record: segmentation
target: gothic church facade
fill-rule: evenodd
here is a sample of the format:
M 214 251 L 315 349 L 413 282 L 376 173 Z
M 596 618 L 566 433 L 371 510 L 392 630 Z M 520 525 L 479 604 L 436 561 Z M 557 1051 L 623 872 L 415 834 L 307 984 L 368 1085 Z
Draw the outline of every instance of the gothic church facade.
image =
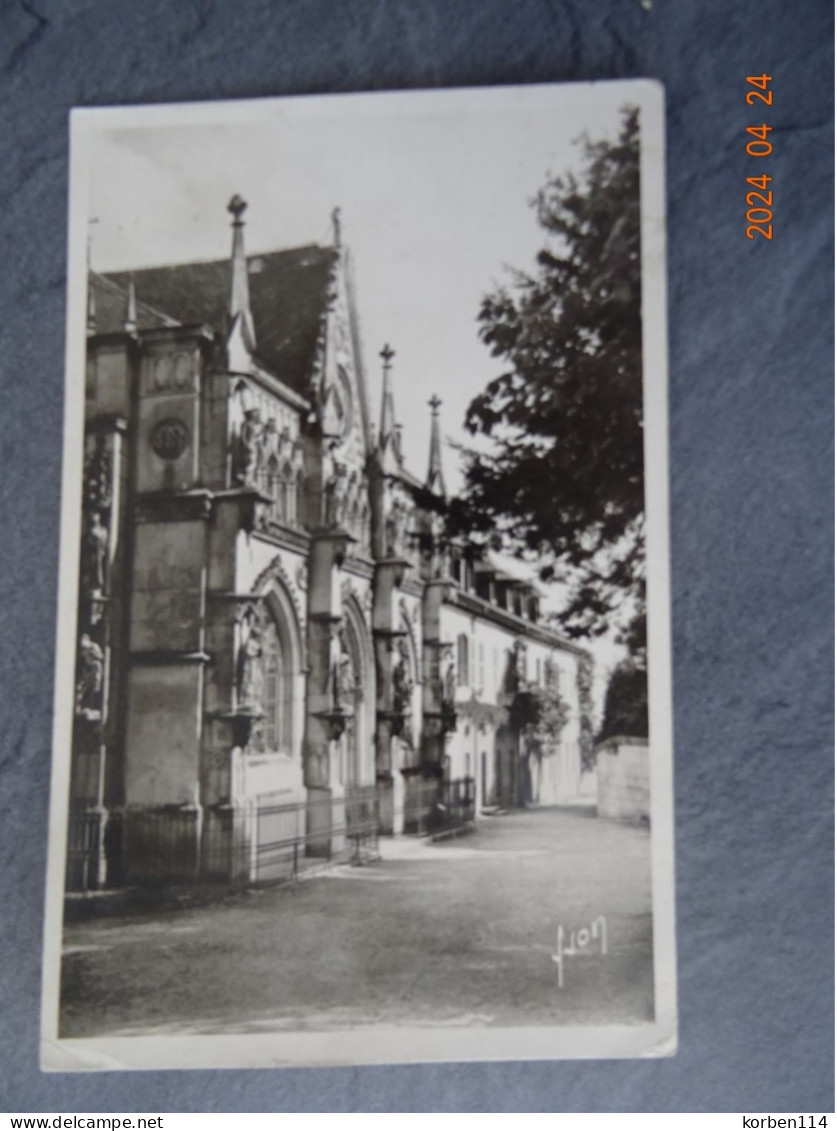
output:
M 583 697 L 590 659 L 541 622 L 538 590 L 491 558 L 445 540 L 439 514 L 420 505 L 423 492 L 445 495 L 437 399 L 431 402 L 429 470 L 420 480 L 405 466 L 392 386 L 393 352 L 383 348 L 383 398 L 377 427 L 371 421 L 349 258 L 335 215 L 333 243 L 247 256 L 244 245 L 244 201 L 232 199 L 232 254 L 228 260 L 90 276 L 77 656 L 70 803 L 84 842 L 67 877 L 70 886 L 100 887 L 161 872 L 148 822 L 195 874 L 223 876 L 234 867 L 235 846 L 261 806 L 288 803 L 299 811 L 305 853 L 329 857 L 341 849 L 353 798 L 374 797 L 374 820 L 383 835 L 418 830 L 414 816 L 432 784 L 458 781 L 476 813 L 525 801 L 560 802 L 577 794 L 582 771 Z M 513 711 L 523 689 L 552 688 L 562 707 L 560 735 L 533 760 L 525 753 L 525 723 Z M 217 846 L 210 865 L 201 845 Z

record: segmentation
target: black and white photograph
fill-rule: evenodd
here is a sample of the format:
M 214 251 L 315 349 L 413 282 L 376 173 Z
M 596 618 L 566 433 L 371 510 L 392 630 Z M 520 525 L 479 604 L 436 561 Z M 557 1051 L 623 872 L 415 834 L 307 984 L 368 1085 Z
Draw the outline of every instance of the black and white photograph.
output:
M 673 1055 L 677 1043 L 668 541 L 663 94 L 655 82 L 627 81 L 74 110 L 71 126 L 67 351 L 55 706 L 42 1024 L 42 1067 L 55 1071 Z

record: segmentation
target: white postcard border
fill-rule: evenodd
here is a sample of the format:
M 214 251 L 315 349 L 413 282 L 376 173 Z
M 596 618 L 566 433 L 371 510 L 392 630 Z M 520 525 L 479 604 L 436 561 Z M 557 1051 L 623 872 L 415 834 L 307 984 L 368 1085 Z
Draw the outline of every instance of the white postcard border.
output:
M 674 1055 L 677 1040 L 669 557 L 666 272 L 663 87 L 654 80 L 619 81 L 640 109 L 643 355 L 649 656 L 649 702 L 651 790 L 651 836 L 655 1022 L 624 1026 L 511 1028 L 507 1029 L 367 1026 L 338 1031 L 300 1031 L 251 1035 L 101 1037 L 88 1039 L 59 1039 L 59 992 L 75 644 L 84 417 L 85 307 L 91 157 L 97 131 L 117 127 L 251 121 L 287 110 L 300 117 L 333 112 L 337 100 L 371 115 L 424 101 L 422 112 L 451 113 L 446 97 L 457 94 L 457 113 L 487 97 L 526 98 L 552 86 L 363 94 L 77 110 L 72 113 L 68 243 L 68 279 L 64 433 L 52 763 L 43 960 L 41 1066 L 47 1072 L 139 1069 L 248 1068 L 456 1061 L 590 1058 L 601 1059 Z

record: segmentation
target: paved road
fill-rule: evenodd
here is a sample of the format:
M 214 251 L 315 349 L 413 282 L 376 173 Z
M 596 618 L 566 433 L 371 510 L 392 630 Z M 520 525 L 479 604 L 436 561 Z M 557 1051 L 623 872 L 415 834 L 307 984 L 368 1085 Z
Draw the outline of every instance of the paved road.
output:
M 434 845 L 405 841 L 384 842 L 382 860 L 364 867 L 335 869 L 288 888 L 247 893 L 207 906 L 86 921 L 68 926 L 65 936 L 62 1035 L 251 1032 L 372 1024 L 504 1026 L 643 1022 L 653 1017 L 649 835 L 647 830 L 610 823 L 580 809 L 542 809 L 484 819 L 473 835 Z M 557 925 L 580 928 L 600 914 L 608 918 L 608 955 L 583 955 L 567 960 L 564 990 L 558 990 L 554 961 Z

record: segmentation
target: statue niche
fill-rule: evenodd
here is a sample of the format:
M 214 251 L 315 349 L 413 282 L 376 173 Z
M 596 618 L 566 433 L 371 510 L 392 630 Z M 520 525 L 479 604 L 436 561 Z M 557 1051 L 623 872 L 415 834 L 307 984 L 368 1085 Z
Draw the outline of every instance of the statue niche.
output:
M 355 663 L 355 655 L 350 645 L 345 627 L 338 632 L 338 652 L 333 668 L 333 707 L 329 722 L 331 738 L 339 743 L 338 754 L 341 781 L 349 787 L 357 783 L 359 770 L 358 753 L 358 711 L 362 697 L 362 686 Z
M 98 597 L 105 593 L 106 585 L 106 574 L 109 534 L 98 510 L 93 510 L 89 515 L 82 546 L 82 588 L 87 596 Z
M 342 526 L 345 520 L 345 508 L 348 485 L 348 477 L 346 465 L 335 460 L 332 474 L 326 482 L 324 493 L 323 521 L 326 527 Z
M 236 665 L 236 709 L 234 713 L 237 745 L 260 753 L 266 751 L 287 752 L 289 713 L 288 694 L 289 690 L 286 660 L 276 623 L 266 611 L 257 612 L 252 606 L 242 616 L 240 629 L 241 633 Z
M 87 722 L 97 722 L 101 720 L 103 702 L 104 658 L 102 648 L 85 633 L 80 636 L 76 675 L 75 698 L 75 715 Z
M 348 715 L 354 713 L 357 684 L 354 667 L 345 634 L 342 630 L 339 635 L 339 654 L 334 666 L 334 704 L 337 709 Z
M 263 432 L 259 409 L 254 407 L 245 411 L 242 425 L 238 435 L 233 454 L 233 478 L 242 485 L 256 485 L 256 481 L 259 447 Z
M 385 522 L 386 544 L 386 552 L 388 557 L 397 557 L 404 554 L 409 516 L 407 508 L 400 499 L 395 499 Z
M 101 600 L 107 592 L 109 559 L 112 459 L 107 439 L 99 434 L 89 441 L 84 473 L 84 484 L 83 529 L 81 542 L 80 575 L 81 594 L 89 600 L 89 623 L 95 625 L 101 617 L 103 606 Z
M 239 709 L 254 711 L 261 710 L 264 687 L 263 654 L 261 625 L 254 616 L 239 651 L 237 679 L 237 698 Z
M 393 668 L 392 676 L 393 692 L 393 707 L 394 717 L 393 733 L 397 735 L 402 734 L 412 713 L 412 703 L 413 683 L 410 673 L 410 661 L 409 650 L 406 642 L 403 638 L 398 640 L 398 658 Z
M 111 479 L 112 473 L 110 449 L 106 437 L 101 434 L 88 439 L 88 446 L 92 442 L 85 461 L 84 480 L 84 503 L 89 510 L 108 511 L 111 504 Z
M 272 522 L 294 525 L 298 523 L 298 495 L 304 469 L 303 444 L 292 439 L 290 430 L 286 425 L 280 430 L 276 418 L 270 417 L 263 422 L 259 408 L 245 409 L 244 419 L 232 445 L 232 475 L 234 483 L 258 489 L 263 498 L 258 507 L 256 523 L 260 529 L 267 530 Z

